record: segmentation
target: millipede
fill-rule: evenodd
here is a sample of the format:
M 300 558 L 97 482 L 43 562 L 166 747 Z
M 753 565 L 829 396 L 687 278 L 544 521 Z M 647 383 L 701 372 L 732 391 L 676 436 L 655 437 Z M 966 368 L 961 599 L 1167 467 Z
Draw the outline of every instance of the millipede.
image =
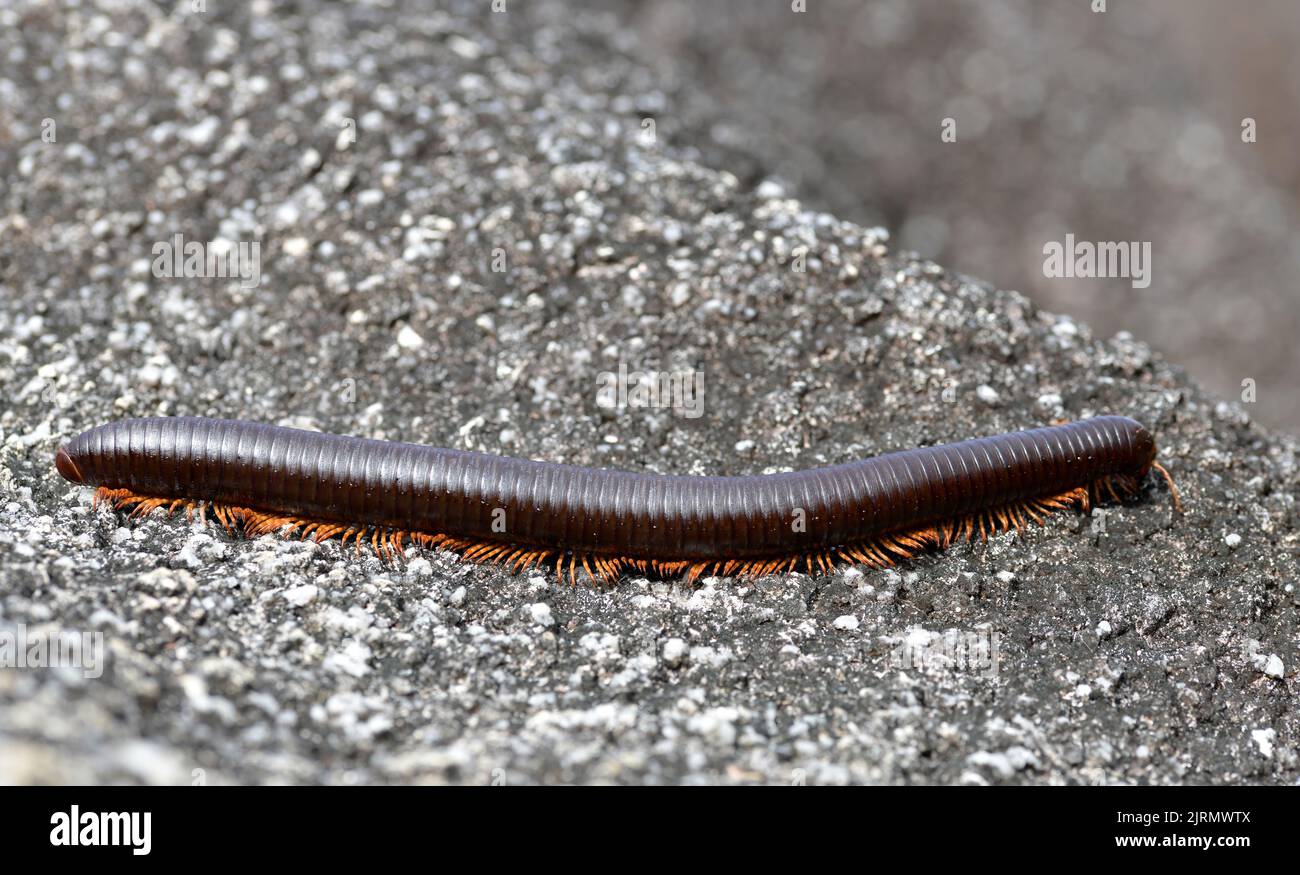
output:
M 1177 511 L 1183 508 L 1174 480 L 1158 462 L 1155 440 L 1141 424 L 1125 416 L 1102 417 L 891 453 L 842 464 L 792 472 L 742 476 L 680 476 L 601 469 L 323 433 L 237 420 L 185 417 L 126 418 L 83 431 L 56 452 L 55 469 L 72 483 L 96 487 L 95 498 L 138 518 L 158 508 L 213 518 L 232 533 L 240 529 L 249 538 L 285 529 L 318 542 L 334 537 L 370 547 L 384 561 L 396 561 L 409 543 L 454 551 L 467 560 L 504 565 L 514 573 L 543 564 L 575 584 L 581 572 L 593 581 L 614 584 L 626 570 L 694 581 L 706 574 L 755 578 L 778 572 L 828 573 L 842 562 L 883 568 L 927 550 L 1044 522 L 1050 513 L 1135 496 L 1151 470 L 1163 477 Z

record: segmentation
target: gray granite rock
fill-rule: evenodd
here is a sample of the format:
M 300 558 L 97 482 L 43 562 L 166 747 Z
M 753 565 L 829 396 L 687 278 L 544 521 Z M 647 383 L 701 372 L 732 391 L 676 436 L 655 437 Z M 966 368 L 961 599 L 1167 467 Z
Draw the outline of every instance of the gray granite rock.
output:
M 102 641 L 102 669 L 0 668 L 0 780 L 7 782 L 422 782 L 879 783 L 1293 782 L 1297 779 L 1295 441 L 1258 429 L 1239 408 L 1212 399 L 1133 337 L 1096 338 L 1084 324 L 1038 311 L 1028 300 L 890 250 L 884 233 L 809 210 L 773 186 L 745 187 L 660 123 L 678 98 L 627 58 L 619 24 L 547 4 L 452 4 L 451 12 L 305 3 L 274 14 L 269 2 L 199 13 L 107 0 L 74 7 L 0 11 L 0 93 L 8 120 L 0 163 L 0 635 Z M 510 575 L 428 551 L 393 566 L 340 547 L 265 537 L 251 542 L 161 515 L 131 525 L 55 475 L 51 455 L 63 439 L 113 417 L 155 414 L 219 415 L 584 464 L 684 474 L 783 470 L 1100 413 L 1135 415 L 1155 431 L 1189 509 L 1177 517 L 1160 487 L 1098 519 L 1062 515 L 1043 529 L 924 557 L 895 570 L 706 581 L 699 587 L 631 578 L 612 591 L 567 587 L 542 574 Z M 187 240 L 261 244 L 260 281 L 155 277 L 152 246 L 180 232 Z M 600 374 L 619 369 L 702 372 L 704 415 L 599 405 Z M 57 120 L 57 141 L 40 140 L 45 117 Z
M 1300 330 L 1300 304 L 1293 281 L 1300 266 L 1300 167 L 1293 147 L 1300 133 L 1300 76 L 1285 74 L 1300 33 L 1300 6 L 1289 0 L 1258 0 L 1247 15 L 1226 16 L 1213 0 L 1144 0 L 1111 4 L 1100 14 L 1092 2 L 901 0 L 821 0 L 804 4 L 742 0 L 582 0 L 587 6 L 616 10 L 632 33 L 637 56 L 703 99 L 686 109 L 708 162 L 745 178 L 783 177 L 809 204 L 863 224 L 884 223 L 898 232 L 895 244 L 997 284 L 1023 290 L 1048 309 L 1067 311 L 1107 334 L 1127 329 L 1181 364 L 1207 388 L 1238 400 L 1253 380 L 1253 415 L 1273 426 L 1300 432 L 1300 363 L 1294 339 Z M 1127 279 L 1069 279 L 1045 275 L 1043 247 L 1068 235 L 1087 241 L 1145 241 L 1151 245 L 1149 285 L 1136 287 Z M 1245 118 L 1255 131 L 1243 142 Z

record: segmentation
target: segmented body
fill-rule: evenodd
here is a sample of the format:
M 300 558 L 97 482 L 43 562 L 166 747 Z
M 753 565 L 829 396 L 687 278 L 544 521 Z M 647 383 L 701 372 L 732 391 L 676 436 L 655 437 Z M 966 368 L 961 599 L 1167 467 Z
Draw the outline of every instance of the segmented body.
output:
M 677 571 L 703 566 L 752 572 L 778 568 L 789 557 L 849 557 L 843 550 L 909 538 L 945 543 L 973 527 L 1004 528 L 1073 501 L 1087 502 L 1089 487 L 1131 490 L 1154 464 L 1156 445 L 1148 431 L 1131 418 L 1107 416 L 1061 425 L 897 452 L 844 464 L 789 473 L 727 477 L 673 476 L 590 468 L 313 432 L 242 421 L 183 417 L 120 420 L 81 433 L 58 452 L 57 466 L 67 479 L 100 487 L 109 497 L 157 506 L 202 502 L 264 530 L 277 521 L 308 529 L 316 536 L 373 531 L 376 544 L 401 546 L 404 536 L 466 551 L 487 544 L 493 557 L 545 554 L 542 558 L 594 561 L 603 577 L 627 564 Z

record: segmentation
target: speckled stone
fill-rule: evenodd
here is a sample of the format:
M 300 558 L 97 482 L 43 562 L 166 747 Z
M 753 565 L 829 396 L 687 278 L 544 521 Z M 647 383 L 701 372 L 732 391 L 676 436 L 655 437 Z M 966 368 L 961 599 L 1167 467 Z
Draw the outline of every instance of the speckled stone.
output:
M 305 2 L 284 13 L 263 2 L 188 14 L 104 0 L 0 14 L 0 50 L 4 103 L 23 107 L 0 146 L 0 630 L 102 632 L 103 675 L 48 669 L 0 670 L 0 782 L 316 782 L 1029 783 L 1297 781 L 1296 634 L 1295 442 L 1263 431 L 1128 335 L 1101 339 L 1008 293 L 889 249 L 886 235 L 806 208 L 774 185 L 755 190 L 674 138 L 674 95 L 623 53 L 618 22 L 545 3 L 511 4 L 503 17 L 467 1 L 435 13 Z M 1162 488 L 1100 517 L 1060 516 L 1044 528 L 924 557 L 897 569 L 683 585 L 633 578 L 606 592 L 464 564 L 449 554 L 417 551 L 395 567 L 341 547 L 266 537 L 250 542 L 161 515 L 131 526 L 55 475 L 52 452 L 73 433 L 115 417 L 161 413 L 226 416 L 582 464 L 679 473 L 778 471 L 1100 413 L 1132 414 L 1154 429 L 1189 510 L 1176 517 Z M 261 282 L 153 277 L 150 247 L 172 236 L 262 243 Z M 702 372 L 702 416 L 598 404 L 600 374 L 619 368 Z M 40 142 L 39 118 L 59 119 L 57 144 Z M 991 644 L 994 659 L 981 662 L 970 642 Z

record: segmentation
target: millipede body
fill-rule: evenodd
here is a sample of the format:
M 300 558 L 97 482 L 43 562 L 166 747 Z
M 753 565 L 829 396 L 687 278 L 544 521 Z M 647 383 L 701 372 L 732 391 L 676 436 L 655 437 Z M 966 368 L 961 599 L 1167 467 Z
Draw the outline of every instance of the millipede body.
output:
M 896 452 L 859 461 L 796 472 L 749 476 L 673 476 L 590 468 L 300 430 L 244 421 L 187 417 L 125 419 L 84 431 L 56 452 L 56 470 L 71 482 L 98 487 L 96 496 L 139 515 L 160 507 L 212 515 L 229 530 L 239 526 L 251 537 L 287 527 L 318 541 L 335 536 L 369 544 L 386 559 L 402 553 L 406 541 L 455 550 L 468 559 L 505 563 L 515 572 L 535 563 L 553 564 L 575 581 L 579 570 L 613 583 L 626 568 L 694 579 L 705 573 L 754 576 L 801 567 L 823 572 L 839 561 L 885 566 L 925 548 L 1038 522 L 1049 512 L 1134 493 L 1152 468 L 1165 477 L 1178 504 L 1172 481 L 1156 460 L 1156 443 L 1145 427 L 1127 417 L 1106 416 L 1060 425 Z

